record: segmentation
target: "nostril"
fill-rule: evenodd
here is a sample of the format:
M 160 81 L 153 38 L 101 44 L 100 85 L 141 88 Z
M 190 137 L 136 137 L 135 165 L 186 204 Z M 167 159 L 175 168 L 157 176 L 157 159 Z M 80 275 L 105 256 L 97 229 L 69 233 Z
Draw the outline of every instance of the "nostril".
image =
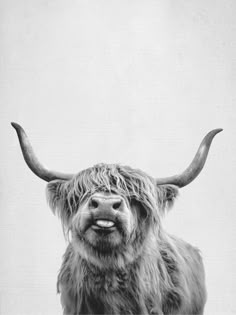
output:
M 112 207 L 114 207 L 112 208 L 116 210 L 119 209 L 121 205 L 121 201 L 117 201 L 119 202 L 115 202 Z
M 98 208 L 98 202 L 96 200 L 92 199 L 91 199 L 90 203 L 90 207 L 94 208 Z

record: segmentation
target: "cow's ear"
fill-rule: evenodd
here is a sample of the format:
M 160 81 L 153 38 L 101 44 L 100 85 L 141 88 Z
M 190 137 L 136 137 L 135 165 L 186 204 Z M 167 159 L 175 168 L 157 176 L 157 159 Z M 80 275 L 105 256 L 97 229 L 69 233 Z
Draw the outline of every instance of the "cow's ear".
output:
M 46 188 L 47 199 L 49 204 L 49 205 L 53 211 L 54 212 L 60 208 L 64 206 L 65 196 L 65 190 L 63 186 L 64 186 L 65 182 L 64 180 L 54 180 L 50 182 L 49 182 Z
M 47 198 L 49 205 L 53 211 L 53 213 L 58 215 L 60 217 L 65 235 L 66 235 L 69 230 L 70 226 L 72 212 L 72 207 L 69 200 L 68 195 L 68 188 L 69 182 L 66 180 L 54 180 L 50 182 L 49 182 L 47 186 L 46 192 L 47 194 Z
M 163 212 L 170 209 L 173 205 L 175 200 L 178 195 L 178 187 L 174 185 L 157 185 L 157 189 L 158 203 L 160 210 Z

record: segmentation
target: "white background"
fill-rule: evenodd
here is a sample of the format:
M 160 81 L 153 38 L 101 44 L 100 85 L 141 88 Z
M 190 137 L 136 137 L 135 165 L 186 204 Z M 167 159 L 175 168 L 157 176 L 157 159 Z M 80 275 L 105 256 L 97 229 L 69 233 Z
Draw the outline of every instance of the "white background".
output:
M 48 167 L 59 171 L 76 172 L 100 162 L 119 163 L 139 168 L 156 177 L 172 175 L 183 170 L 191 161 L 202 138 L 209 130 L 220 127 L 225 128 L 213 141 L 208 160 L 202 173 L 194 182 L 182 190 L 173 210 L 167 216 L 164 223 L 168 231 L 183 238 L 201 249 L 206 269 L 208 298 L 205 314 L 236 314 L 236 228 L 236 196 L 235 192 L 236 150 L 235 140 L 236 132 L 235 88 L 236 60 L 236 5 L 235 1 L 206 0 L 170 1 L 95 0 L 91 1 L 33 0 L 0 0 L 0 149 L 0 314 L 7 315 L 56 315 L 61 313 L 59 297 L 56 293 L 56 279 L 65 245 L 59 220 L 54 217 L 47 205 L 45 195 L 45 183 L 32 174 L 23 160 L 15 132 L 9 122 L 16 121 L 26 129 L 39 158 Z

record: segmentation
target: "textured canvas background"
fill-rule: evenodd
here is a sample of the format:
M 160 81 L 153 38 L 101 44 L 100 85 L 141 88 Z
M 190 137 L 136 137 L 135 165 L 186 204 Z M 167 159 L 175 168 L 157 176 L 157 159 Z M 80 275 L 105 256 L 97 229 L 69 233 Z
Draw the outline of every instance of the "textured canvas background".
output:
M 206 268 L 208 295 L 206 314 L 236 314 L 236 253 L 235 249 L 236 235 L 236 203 L 235 184 L 236 162 L 236 114 L 235 105 L 236 7 L 235 1 L 206 0 L 170 1 L 120 1 L 106 0 L 102 1 L 22 0 L 0 0 L 0 9 L 0 166 L 0 315 L 54 315 L 61 313 L 59 298 L 56 294 L 56 279 L 65 245 L 59 220 L 53 216 L 47 205 L 45 195 L 45 183 L 32 174 L 23 161 L 15 132 L 10 125 L 10 121 L 20 122 L 27 131 L 40 160 L 50 168 L 67 172 L 75 172 L 99 162 L 118 162 L 142 169 L 154 176 L 167 176 L 183 170 L 192 159 L 202 138 L 209 130 L 220 127 L 225 128 L 214 140 L 206 166 L 200 176 L 190 185 L 182 189 L 174 208 L 163 222 L 168 230 L 201 248 Z

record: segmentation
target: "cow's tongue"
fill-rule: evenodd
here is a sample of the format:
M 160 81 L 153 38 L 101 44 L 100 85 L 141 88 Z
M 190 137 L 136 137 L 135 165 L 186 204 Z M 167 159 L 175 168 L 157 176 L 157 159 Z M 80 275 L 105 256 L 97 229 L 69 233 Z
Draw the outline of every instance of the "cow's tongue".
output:
M 107 228 L 113 227 L 114 226 L 114 222 L 107 220 L 96 220 L 96 225 L 100 227 Z

